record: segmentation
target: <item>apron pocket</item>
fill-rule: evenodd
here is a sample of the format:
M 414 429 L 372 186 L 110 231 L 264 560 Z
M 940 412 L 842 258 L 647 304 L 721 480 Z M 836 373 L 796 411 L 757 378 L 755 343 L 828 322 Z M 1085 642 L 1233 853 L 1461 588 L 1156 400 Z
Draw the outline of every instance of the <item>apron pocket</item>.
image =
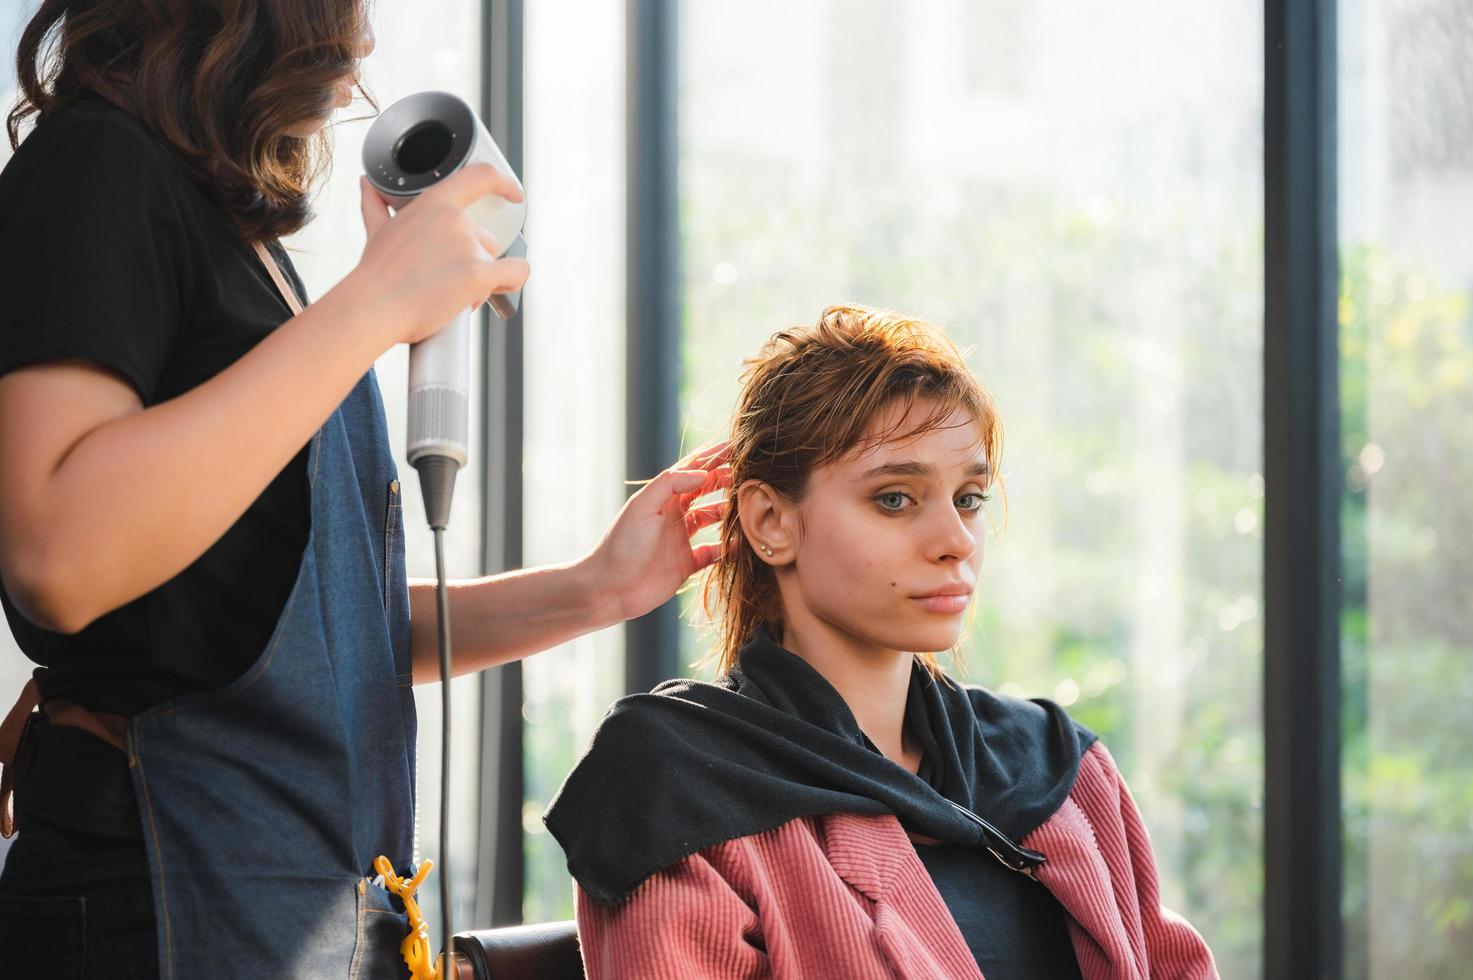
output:
M 386 890 L 369 879 L 362 879 L 358 884 L 358 940 L 352 961 L 351 980 L 403 980 L 410 975 L 399 948 L 409 932 L 409 921 L 400 901 Z
M 86 953 L 85 900 L 80 897 L 23 897 L 0 895 L 0 948 L 3 952 L 3 963 L 7 975 L 21 977 L 82 978 Z

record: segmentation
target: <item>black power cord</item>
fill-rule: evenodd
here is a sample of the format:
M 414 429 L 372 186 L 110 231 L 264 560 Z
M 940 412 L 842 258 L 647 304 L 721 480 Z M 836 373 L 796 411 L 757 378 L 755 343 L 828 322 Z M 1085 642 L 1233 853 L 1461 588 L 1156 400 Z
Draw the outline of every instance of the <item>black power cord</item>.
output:
M 451 718 L 451 655 L 450 618 L 443 536 L 449 519 L 454 483 L 460 464 L 457 460 L 442 455 L 425 455 L 413 463 L 419 474 L 428 522 L 434 537 L 440 676 L 442 687 L 442 746 L 440 800 L 440 889 L 443 930 L 443 963 L 442 980 L 454 980 L 452 893 L 449 856 L 450 852 Z
M 440 673 L 442 686 L 442 752 L 440 808 L 440 891 L 442 912 L 444 970 L 442 980 L 452 980 L 453 948 L 452 902 L 449 858 L 450 844 L 449 840 L 451 723 L 451 669 L 448 589 L 444 558 L 443 528 L 434 528 L 433 532 L 436 568 Z

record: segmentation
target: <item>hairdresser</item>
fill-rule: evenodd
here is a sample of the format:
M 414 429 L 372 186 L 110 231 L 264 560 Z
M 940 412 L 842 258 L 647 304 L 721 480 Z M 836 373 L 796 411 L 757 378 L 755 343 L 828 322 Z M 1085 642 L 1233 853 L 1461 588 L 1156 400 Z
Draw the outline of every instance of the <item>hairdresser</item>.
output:
M 278 237 L 300 230 L 329 149 L 323 125 L 354 98 L 360 60 L 374 48 L 363 0 L 44 0 L 22 34 L 17 59 L 21 95 L 7 122 L 15 154 L 0 176 L 0 600 L 21 650 L 40 666 L 0 729 L 5 832 L 17 831 L 0 874 L 0 972 L 7 977 L 403 977 L 398 947 L 408 928 L 400 906 L 369 876 L 380 852 L 404 873 L 413 852 L 415 715 L 410 683 L 438 679 L 434 585 L 405 580 L 400 491 L 372 364 L 394 344 L 419 342 L 463 309 L 523 286 L 528 263 L 506 257 L 463 209 L 487 194 L 519 200 L 516 184 L 483 165 L 455 174 L 394 214 L 363 184 L 364 254 L 350 274 L 311 305 Z M 455 674 L 503 664 L 654 609 L 714 556 L 689 538 L 720 515 L 692 501 L 725 483 L 720 447 L 684 459 L 633 495 L 598 545 L 580 561 L 451 584 Z

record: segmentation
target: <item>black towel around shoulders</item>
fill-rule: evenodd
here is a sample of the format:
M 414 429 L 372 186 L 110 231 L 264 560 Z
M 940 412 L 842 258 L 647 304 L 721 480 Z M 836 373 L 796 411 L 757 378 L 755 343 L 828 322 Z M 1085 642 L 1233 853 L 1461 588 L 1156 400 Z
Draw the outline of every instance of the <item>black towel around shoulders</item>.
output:
M 880 755 L 862 732 L 841 695 L 815 670 L 759 629 L 741 649 L 737 666 L 719 684 L 680 679 L 616 702 L 600 725 L 587 752 L 551 803 L 544 820 L 567 854 L 569 871 L 589 895 L 606 904 L 619 901 L 655 872 L 714 844 L 771 829 L 798 817 L 837 813 L 894 814 L 909 831 L 950 844 L 987 844 L 987 834 L 958 807 L 979 815 L 1016 843 L 1054 814 L 1072 789 L 1081 755 L 1096 738 L 1051 701 L 1018 699 L 933 678 L 918 664 L 913 670 L 906 717 L 932 767 L 930 783 Z

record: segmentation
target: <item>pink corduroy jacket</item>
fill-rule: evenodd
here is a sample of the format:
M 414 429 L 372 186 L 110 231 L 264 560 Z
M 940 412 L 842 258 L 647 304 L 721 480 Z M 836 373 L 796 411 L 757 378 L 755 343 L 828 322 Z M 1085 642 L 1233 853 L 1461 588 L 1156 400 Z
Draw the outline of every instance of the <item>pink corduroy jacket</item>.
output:
M 884 978 L 981 978 L 977 963 L 896 817 L 838 814 L 795 819 L 774 829 L 714 845 L 656 873 L 626 899 L 609 907 L 576 890 L 577 918 L 586 971 L 590 980 L 634 978 L 773 978 L 777 980 L 864 980 Z M 1083 980 L 1156 980 L 1218 977 L 1206 942 L 1186 920 L 1160 906 L 1157 875 L 1149 838 L 1136 806 L 1108 751 L 1098 741 L 1084 754 L 1073 790 L 1060 808 L 1021 843 L 1047 856 L 1036 876 L 1063 905 Z

